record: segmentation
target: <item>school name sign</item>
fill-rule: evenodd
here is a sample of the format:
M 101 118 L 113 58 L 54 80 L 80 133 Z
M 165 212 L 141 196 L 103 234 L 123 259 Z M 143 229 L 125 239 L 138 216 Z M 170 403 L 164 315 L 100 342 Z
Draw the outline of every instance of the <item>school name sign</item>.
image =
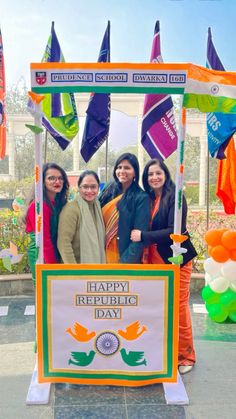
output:
M 80 384 L 139 386 L 161 382 L 175 382 L 177 377 L 178 337 L 178 309 L 179 267 L 170 265 L 37 265 L 37 327 L 38 349 L 38 370 L 39 382 L 70 382 Z
M 36 93 L 74 92 L 121 93 L 164 93 L 183 94 L 186 83 L 187 71 L 187 65 L 181 64 L 164 64 L 150 63 L 144 64 L 122 63 L 95 63 L 91 64 L 79 63 L 46 63 L 31 63 L 31 83 L 32 91 Z

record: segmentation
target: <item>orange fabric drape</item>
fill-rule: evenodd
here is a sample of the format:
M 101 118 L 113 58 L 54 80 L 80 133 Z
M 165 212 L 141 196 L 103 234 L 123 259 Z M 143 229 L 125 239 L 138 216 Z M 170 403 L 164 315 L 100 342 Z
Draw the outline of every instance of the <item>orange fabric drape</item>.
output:
M 236 200 L 236 147 L 233 136 L 225 150 L 226 158 L 218 161 L 218 168 L 217 181 L 216 194 L 223 203 L 224 209 L 226 214 L 235 214 Z
M 105 226 L 106 236 L 106 259 L 107 263 L 119 263 L 119 253 L 117 243 L 118 221 L 119 216 L 117 208 L 117 204 L 123 195 L 119 195 L 119 196 L 109 202 L 102 208 L 102 212 Z

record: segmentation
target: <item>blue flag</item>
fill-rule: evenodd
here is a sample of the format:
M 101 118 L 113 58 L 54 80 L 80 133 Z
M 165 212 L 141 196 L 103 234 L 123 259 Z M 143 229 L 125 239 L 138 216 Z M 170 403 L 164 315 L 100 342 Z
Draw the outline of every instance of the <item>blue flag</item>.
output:
M 45 94 L 45 98 L 42 103 L 42 108 L 44 115 L 42 121 L 43 125 L 50 134 L 58 143 L 63 150 L 67 147 L 78 132 L 78 120 L 74 96 L 72 93 L 55 93 L 51 94 Z M 54 28 L 54 22 L 52 22 L 51 32 L 42 61 L 45 62 L 65 62 Z
M 94 93 L 90 97 L 85 124 L 81 148 L 81 154 L 85 162 L 88 162 L 90 159 L 104 142 L 108 138 L 110 122 L 110 94 Z M 98 62 L 110 62 L 110 22 L 108 22 L 107 28 L 105 32 L 100 51 L 99 55 Z
M 208 146 L 211 156 L 220 159 L 225 159 L 224 151 L 227 146 L 230 139 L 236 130 L 236 116 L 232 114 L 214 113 L 208 113 L 207 116 L 207 124 Z M 212 38 L 211 30 L 212 29 L 208 28 L 207 58 L 207 67 L 214 70 L 225 71 L 222 63 L 217 53 L 213 43 Z

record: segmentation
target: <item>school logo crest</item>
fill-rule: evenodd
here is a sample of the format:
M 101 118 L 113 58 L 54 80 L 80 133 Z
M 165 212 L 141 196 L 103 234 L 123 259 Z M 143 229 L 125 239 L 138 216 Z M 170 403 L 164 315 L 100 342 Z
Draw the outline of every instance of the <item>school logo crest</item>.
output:
M 41 85 L 45 84 L 47 76 L 46 78 L 46 72 L 40 71 L 42 72 L 36 72 L 36 80 L 37 84 Z

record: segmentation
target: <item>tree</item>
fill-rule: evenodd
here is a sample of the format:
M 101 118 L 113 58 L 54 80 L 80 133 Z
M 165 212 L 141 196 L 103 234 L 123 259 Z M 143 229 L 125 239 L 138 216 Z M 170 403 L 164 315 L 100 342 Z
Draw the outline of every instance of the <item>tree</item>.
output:
M 6 97 L 6 113 L 9 114 L 27 114 L 28 91 L 25 80 L 22 76 L 17 83 L 17 84 L 12 85 L 8 90 L 7 88 Z

